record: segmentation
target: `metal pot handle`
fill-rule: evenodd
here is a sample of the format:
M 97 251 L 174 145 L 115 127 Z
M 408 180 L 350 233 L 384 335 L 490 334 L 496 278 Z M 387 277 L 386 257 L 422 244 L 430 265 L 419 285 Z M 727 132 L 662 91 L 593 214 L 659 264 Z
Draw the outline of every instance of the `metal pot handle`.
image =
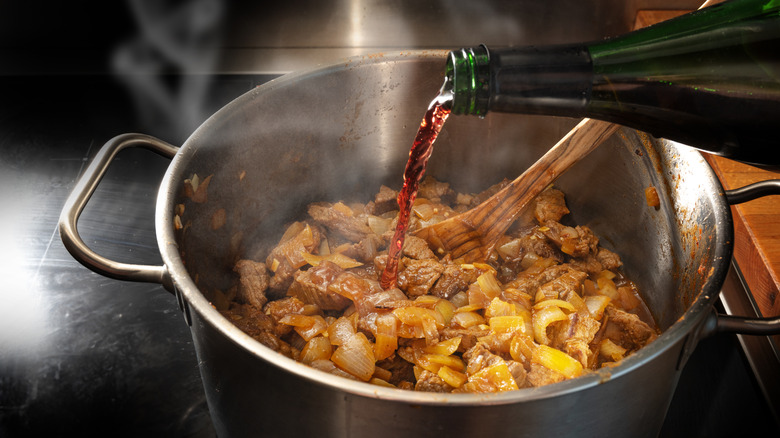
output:
M 719 314 L 715 318 L 715 324 L 714 331 L 719 332 L 736 333 L 750 335 L 764 335 L 764 336 L 780 334 L 780 316 L 776 317 L 762 318 L 752 318 Z M 738 204 L 756 199 L 764 196 L 775 195 L 780 195 L 780 179 L 774 179 L 754 183 L 744 187 L 725 191 L 726 200 L 730 205 Z
M 121 280 L 160 283 L 169 291 L 173 291 L 172 279 L 165 266 L 141 265 L 117 262 L 106 258 L 91 250 L 84 242 L 78 232 L 77 225 L 80 214 L 97 187 L 113 159 L 120 151 L 126 148 L 139 147 L 150 150 L 164 157 L 171 158 L 177 153 L 178 147 L 144 134 L 129 133 L 116 136 L 108 141 L 98 152 L 72 191 L 65 204 L 59 219 L 59 230 L 64 245 L 76 260 L 89 269 L 107 277 Z

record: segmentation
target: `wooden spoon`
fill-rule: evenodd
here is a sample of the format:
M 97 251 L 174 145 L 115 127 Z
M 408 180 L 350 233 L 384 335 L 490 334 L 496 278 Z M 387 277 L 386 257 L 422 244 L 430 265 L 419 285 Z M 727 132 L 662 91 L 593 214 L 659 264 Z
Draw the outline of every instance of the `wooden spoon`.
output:
M 415 235 L 426 240 L 434 251 L 441 250 L 451 252 L 453 259 L 462 258 L 467 262 L 484 261 L 500 238 L 516 219 L 526 205 L 563 173 L 593 150 L 616 131 L 619 125 L 592 119 L 584 119 L 535 163 L 508 185 L 475 208 L 433 225 L 418 230 Z

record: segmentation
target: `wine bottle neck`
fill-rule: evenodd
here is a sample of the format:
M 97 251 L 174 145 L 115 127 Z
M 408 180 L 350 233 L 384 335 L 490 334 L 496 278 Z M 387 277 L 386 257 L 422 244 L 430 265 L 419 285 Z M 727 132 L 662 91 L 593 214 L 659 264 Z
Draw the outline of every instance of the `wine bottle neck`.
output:
M 555 114 L 563 116 L 582 116 L 589 100 L 592 81 L 592 64 L 587 47 L 581 44 L 555 46 L 506 48 L 489 50 L 484 46 L 451 52 L 447 64 L 445 87 L 449 87 L 453 95 L 453 114 L 484 116 L 489 110 L 500 112 L 520 112 L 528 114 Z

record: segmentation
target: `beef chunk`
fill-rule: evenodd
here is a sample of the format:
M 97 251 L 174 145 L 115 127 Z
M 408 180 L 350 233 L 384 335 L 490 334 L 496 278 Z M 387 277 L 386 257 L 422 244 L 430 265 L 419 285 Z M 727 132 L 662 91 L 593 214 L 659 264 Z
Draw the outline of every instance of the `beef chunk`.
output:
M 473 269 L 465 269 L 462 265 L 449 262 L 443 264 L 443 271 L 431 290 L 431 294 L 441 298 L 448 299 L 462 291 L 466 291 L 471 283 L 475 282 L 478 275 L 477 271 Z
M 457 350 L 462 353 L 476 346 L 479 338 L 486 336 L 490 334 L 490 328 L 479 328 L 478 326 L 474 326 L 467 329 L 447 327 L 439 331 L 440 335 L 440 340 L 442 341 L 456 337 L 461 337 L 461 341 Z
M 570 212 L 566 205 L 563 192 L 553 188 L 549 187 L 537 196 L 535 203 L 534 215 L 539 224 L 544 224 L 549 221 L 559 222 L 561 218 Z
M 392 189 L 386 186 L 382 185 L 374 200 L 374 206 L 372 212 L 375 215 L 380 215 L 387 212 L 399 209 L 397 198 L 398 196 L 398 191 Z
M 440 182 L 435 179 L 435 178 L 428 176 L 420 183 L 418 190 L 418 197 L 427 199 L 433 202 L 443 202 L 448 203 L 455 199 L 455 192 L 450 187 L 450 183 Z
M 598 250 L 598 239 L 589 228 L 584 226 L 570 227 L 566 226 L 554 221 L 547 221 L 541 229 L 545 236 L 553 242 L 561 251 L 574 257 L 584 257 L 590 253 L 596 254 Z
M 266 292 L 270 283 L 270 276 L 264 263 L 247 260 L 239 260 L 234 267 L 234 271 L 239 274 L 238 298 L 241 302 L 250 304 L 261 310 L 268 300 L 266 296 Z
M 635 351 L 644 346 L 656 338 L 656 332 L 649 325 L 642 321 L 637 315 L 629 313 L 612 306 L 607 306 L 606 313 L 608 319 L 605 336 L 622 347 L 630 351 Z
M 352 242 L 358 242 L 373 232 L 367 223 L 366 217 L 355 215 L 346 205 L 339 203 L 335 204 L 323 203 L 314 203 L 309 205 L 308 212 L 312 219 L 333 232 Z
M 527 373 L 523 365 L 519 362 L 512 360 L 508 360 L 507 363 L 509 370 L 517 384 L 520 389 L 527 386 L 526 380 L 527 378 Z
M 568 321 L 556 323 L 551 326 L 552 336 L 552 341 L 551 345 L 565 352 L 582 363 L 584 367 L 588 366 L 589 360 L 592 353 L 590 345 L 600 328 L 600 323 L 588 315 L 577 313 L 572 313 L 568 315 Z
M 484 343 L 478 343 L 463 354 L 463 358 L 466 362 L 466 371 L 468 375 L 474 374 L 483 369 L 504 361 L 500 356 L 492 353 Z
M 329 290 L 328 286 L 336 280 L 344 271 L 343 269 L 334 263 L 328 261 L 324 261 L 317 266 L 305 271 L 298 271 L 294 276 L 294 280 L 288 291 L 289 295 L 297 298 L 305 303 L 314 304 L 318 305 L 322 310 L 343 310 L 352 303 L 349 299 L 335 292 Z
M 368 264 L 372 263 L 377 254 L 378 250 L 383 244 L 382 237 L 372 234 L 367 236 L 363 239 L 340 252 L 346 256 Z
M 587 254 L 589 255 L 581 258 L 571 259 L 568 264 L 575 269 L 586 272 L 590 275 L 595 276 L 604 270 L 603 266 L 594 255 Z
M 385 369 L 391 372 L 391 377 L 388 382 L 395 385 L 399 385 L 402 382 L 411 382 L 415 380 L 413 368 L 413 364 L 403 359 L 395 353 L 392 356 L 382 361 L 377 362 L 377 366 Z
M 257 307 L 250 305 L 242 305 L 238 304 L 221 313 L 238 328 L 248 335 L 262 344 L 280 353 L 292 358 L 296 358 L 299 352 L 284 341 L 279 338 L 275 332 L 276 325 L 273 319 L 264 313 Z
M 416 236 L 410 234 L 405 237 L 404 241 L 403 254 L 408 257 L 419 260 L 432 259 L 437 259 L 425 240 Z
M 444 270 L 444 266 L 436 260 L 423 260 L 405 259 L 403 270 L 399 271 L 397 277 L 397 284 L 399 288 L 405 292 L 407 296 L 411 298 L 423 295 L 428 294 L 434 284 L 439 278 Z
M 442 393 L 452 392 L 454 388 L 442 380 L 438 375 L 426 370 L 423 370 L 418 377 L 417 381 L 414 388 L 417 391 L 437 392 Z
M 604 269 L 612 270 L 616 270 L 622 266 L 622 262 L 617 254 L 611 251 L 604 248 L 599 248 L 596 258 L 602 265 Z
M 543 386 L 549 384 L 561 382 L 565 379 L 565 376 L 553 370 L 548 369 L 542 365 L 532 362 L 530 371 L 527 374 L 526 381 L 530 386 L 535 387 Z
M 587 273 L 566 266 L 566 270 L 558 277 L 543 284 L 537 289 L 535 297 L 536 301 L 540 301 L 545 298 L 550 299 L 556 299 L 567 293 L 573 292 L 579 294 L 582 283 L 587 277 Z

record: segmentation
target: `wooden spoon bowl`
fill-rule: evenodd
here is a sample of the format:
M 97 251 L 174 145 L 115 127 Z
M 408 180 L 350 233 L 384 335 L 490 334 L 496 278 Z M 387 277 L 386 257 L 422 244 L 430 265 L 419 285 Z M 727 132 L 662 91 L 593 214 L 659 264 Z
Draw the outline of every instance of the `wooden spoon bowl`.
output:
M 415 235 L 426 240 L 434 251 L 448 251 L 454 259 L 460 258 L 467 262 L 484 261 L 502 236 L 526 206 L 531 201 L 559 176 L 597 147 L 615 132 L 620 125 L 592 119 L 584 119 L 527 170 L 508 185 L 475 208 L 438 223 L 418 230 Z

